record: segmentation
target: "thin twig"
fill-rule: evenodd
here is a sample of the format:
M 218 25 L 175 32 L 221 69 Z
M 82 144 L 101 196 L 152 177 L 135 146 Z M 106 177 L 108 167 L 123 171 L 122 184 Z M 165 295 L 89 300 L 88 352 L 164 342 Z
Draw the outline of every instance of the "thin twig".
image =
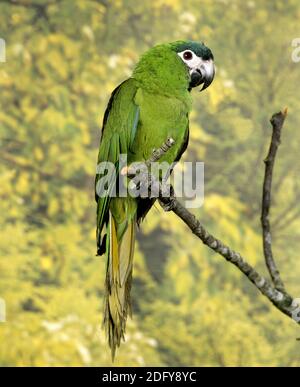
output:
M 263 248 L 266 265 L 272 280 L 275 286 L 278 290 L 284 291 L 284 285 L 281 279 L 279 271 L 275 262 L 272 250 L 272 246 L 271 227 L 269 219 L 269 215 L 271 203 L 271 196 L 273 172 L 277 151 L 280 144 L 282 128 L 287 114 L 287 108 L 285 111 L 274 114 L 270 121 L 272 125 L 272 137 L 268 154 L 266 159 L 264 160 L 265 164 L 265 173 L 263 187 L 261 220 L 263 236 Z

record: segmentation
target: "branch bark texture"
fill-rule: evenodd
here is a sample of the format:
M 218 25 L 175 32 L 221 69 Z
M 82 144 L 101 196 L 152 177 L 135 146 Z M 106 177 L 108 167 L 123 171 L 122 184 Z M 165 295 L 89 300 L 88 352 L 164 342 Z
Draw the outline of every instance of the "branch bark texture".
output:
M 284 291 L 284 285 L 281 279 L 279 271 L 275 262 L 272 250 L 272 244 L 271 227 L 269 217 L 271 202 L 271 196 L 273 173 L 276 156 L 279 145 L 280 145 L 282 128 L 287 114 L 287 109 L 283 112 L 280 112 L 273 115 L 270 121 L 272 126 L 272 136 L 268 154 L 266 159 L 264 160 L 265 164 L 265 174 L 263 186 L 261 223 L 263 234 L 263 247 L 266 265 L 270 274 L 273 283 L 278 290 Z

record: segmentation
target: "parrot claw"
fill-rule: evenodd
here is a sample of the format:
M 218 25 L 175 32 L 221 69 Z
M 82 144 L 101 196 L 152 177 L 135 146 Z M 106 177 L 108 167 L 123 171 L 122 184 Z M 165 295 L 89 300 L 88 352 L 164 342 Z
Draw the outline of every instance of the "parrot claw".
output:
M 128 175 L 129 169 L 129 167 L 128 166 L 124 166 L 121 170 L 120 173 L 123 177 L 124 176 Z
M 173 189 L 172 185 L 167 185 L 163 187 L 166 189 L 164 191 L 163 189 L 162 195 L 163 197 L 168 198 L 170 199 L 168 203 L 163 202 L 159 197 L 158 199 L 160 205 L 166 213 L 167 212 L 172 211 L 174 207 L 174 201 L 175 197 L 174 188 Z
M 158 199 L 160 205 L 166 213 L 167 212 L 172 211 L 173 207 L 173 201 L 171 201 L 167 204 L 162 202 L 161 199 Z

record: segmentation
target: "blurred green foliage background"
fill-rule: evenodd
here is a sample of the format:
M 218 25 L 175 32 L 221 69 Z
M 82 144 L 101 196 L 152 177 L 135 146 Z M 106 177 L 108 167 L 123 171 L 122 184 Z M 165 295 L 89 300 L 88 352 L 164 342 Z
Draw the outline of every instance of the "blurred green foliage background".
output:
M 152 1 L 116 0 L 0 0 L 0 37 L 7 41 L 6 63 L 0 63 L 0 295 L 7 303 L 7 322 L 0 324 L 0 365 L 111 365 L 110 354 L 101 330 L 103 285 L 105 266 L 103 257 L 95 257 L 95 209 L 93 185 L 102 116 L 112 90 L 130 75 L 134 65 L 145 50 L 158 43 L 188 38 L 203 41 L 214 51 L 217 73 L 213 86 L 203 93 L 193 92 L 194 106 L 191 118 L 191 138 L 185 160 L 205 161 L 205 205 L 194 212 L 210 230 L 240 252 L 264 273 L 259 222 L 263 164 L 271 132 L 268 120 L 272 113 L 288 105 L 289 113 L 276 166 L 272 219 L 274 230 L 274 248 L 280 270 L 290 292 L 300 298 L 300 268 L 298 254 L 300 243 L 299 177 L 300 123 L 300 64 L 292 61 L 292 40 L 300 36 L 300 5 L 298 0 L 279 1 L 209 0 L 158 0 Z M 156 205 L 139 231 L 134 273 L 133 297 L 134 317 L 128 324 L 127 340 L 118 352 L 115 365 L 224 366 L 261 365 L 300 366 L 300 331 L 296 324 L 275 310 L 240 273 L 201 244 L 172 213 L 163 213 Z

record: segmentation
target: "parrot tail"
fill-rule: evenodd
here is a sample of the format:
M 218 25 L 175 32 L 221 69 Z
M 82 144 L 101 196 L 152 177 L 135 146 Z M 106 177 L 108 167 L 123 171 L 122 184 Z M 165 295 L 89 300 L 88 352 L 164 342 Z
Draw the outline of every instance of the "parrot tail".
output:
M 118 232 L 116 223 L 110 211 L 109 214 L 109 220 L 107 228 L 107 249 L 107 267 L 105 285 L 104 314 L 103 323 L 111 350 L 112 360 L 114 360 L 116 348 L 120 346 L 121 339 L 125 340 L 125 332 L 127 316 L 131 314 L 131 306 L 130 295 L 132 278 L 133 258 L 135 239 L 135 220 L 133 219 L 128 223 L 127 227 L 122 236 L 121 240 L 118 240 Z

